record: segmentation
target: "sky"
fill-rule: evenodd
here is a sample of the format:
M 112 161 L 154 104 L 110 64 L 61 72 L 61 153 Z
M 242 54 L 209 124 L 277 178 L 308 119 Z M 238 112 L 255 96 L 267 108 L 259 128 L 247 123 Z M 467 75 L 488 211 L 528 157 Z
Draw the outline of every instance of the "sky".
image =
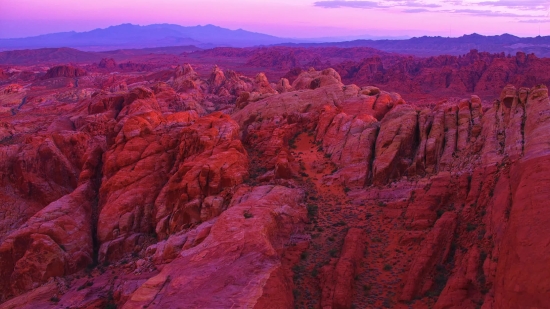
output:
M 0 38 L 24 37 L 48 33 L 68 31 L 85 31 L 126 23 L 144 25 L 158 23 L 170 23 L 188 26 L 211 24 L 232 29 L 242 29 L 290 38 L 347 37 L 364 35 L 377 36 L 409 36 L 436 35 L 457 37 L 466 34 L 477 33 L 485 35 L 508 33 L 520 36 L 550 35 L 550 0 L 332 0 L 121 0 L 0 0 Z

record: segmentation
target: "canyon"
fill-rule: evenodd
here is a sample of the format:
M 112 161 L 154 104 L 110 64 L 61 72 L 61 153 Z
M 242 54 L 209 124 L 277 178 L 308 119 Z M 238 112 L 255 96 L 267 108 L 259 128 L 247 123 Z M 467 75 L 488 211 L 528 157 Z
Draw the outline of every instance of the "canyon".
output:
M 461 56 L 437 56 L 426 58 L 382 52 L 369 48 L 316 47 L 312 48 L 269 47 L 265 48 L 229 48 L 151 53 L 130 52 L 64 62 L 48 50 L 45 62 L 37 61 L 43 51 L 27 51 L 22 55 L 8 55 L 18 63 L 3 62 L 0 71 L 0 276 L 0 308 L 285 308 L 549 308 L 550 210 L 547 206 L 550 163 L 550 101 L 548 93 L 550 59 L 520 52 L 510 55 L 473 51 Z

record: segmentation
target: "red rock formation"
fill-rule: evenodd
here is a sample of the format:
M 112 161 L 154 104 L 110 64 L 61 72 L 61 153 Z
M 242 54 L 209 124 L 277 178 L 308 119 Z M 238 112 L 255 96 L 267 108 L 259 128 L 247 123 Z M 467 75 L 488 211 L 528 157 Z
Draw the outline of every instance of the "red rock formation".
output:
M 277 93 L 271 86 L 265 74 L 263 73 L 259 73 L 255 78 L 254 83 L 254 87 L 253 91 L 255 91 L 261 94 L 264 94 L 268 93 L 273 94 Z
M 513 191 L 509 217 L 508 226 L 503 236 L 495 279 L 494 294 L 494 308 L 503 307 L 517 308 L 524 307 L 545 307 L 549 305 L 549 301 L 545 294 L 549 285 L 547 264 L 548 260 L 547 231 L 546 227 L 549 219 L 547 207 L 545 185 L 549 159 L 548 152 L 548 144 L 544 142 L 549 122 L 545 112 L 549 105 L 548 92 L 546 86 L 539 86 L 530 90 L 525 107 L 525 146 L 523 156 L 516 165 L 511 167 L 511 178 Z
M 105 75 L 99 70 L 77 79 L 40 79 L 40 74 L 10 76 L 10 83 L 26 85 L 20 92 L 0 93 L 0 275 L 10 279 L 0 282 L 1 308 L 59 307 L 178 307 L 182 302 L 199 307 L 224 307 L 287 308 L 291 307 L 496 308 L 549 307 L 546 239 L 547 159 L 548 94 L 546 87 L 523 88 L 507 85 L 491 106 L 472 94 L 421 106 L 406 103 L 400 95 L 372 86 L 344 85 L 336 70 L 302 71 L 290 87 L 288 79 L 272 85 L 265 73 L 246 75 L 216 68 L 206 80 L 197 73 L 209 66 L 192 67 L 186 64 L 145 74 L 136 72 Z M 500 87 L 500 82 L 543 60 L 530 56 L 505 57 L 473 52 L 464 57 L 404 58 L 387 67 L 384 57 L 364 61 L 360 67 L 347 66 L 347 73 L 383 78 L 394 75 L 383 82 L 408 87 L 416 79 L 451 92 Z M 296 51 L 297 60 L 318 63 L 324 59 L 309 51 Z M 240 57 L 234 49 L 217 51 Z
M 363 187 L 369 178 L 372 172 L 372 161 L 374 154 L 372 150 L 375 143 L 379 125 L 375 118 L 369 115 L 361 114 L 355 117 L 350 116 L 343 112 L 337 114 L 333 107 L 327 106 L 324 111 L 320 116 L 316 139 L 322 141 L 322 147 L 326 154 L 330 155 L 331 161 L 337 164 L 341 169 L 330 177 L 336 179 L 340 178 L 342 182 L 351 187 Z
M 478 283 L 480 264 L 480 253 L 478 248 L 474 247 L 463 257 L 463 261 L 449 280 L 437 301 L 434 307 L 437 308 L 476 308 L 476 304 L 473 300 L 475 295 L 479 290 Z
M 298 76 L 305 71 L 300 68 L 293 68 L 284 75 L 283 78 L 289 80 L 290 83 L 293 83 Z
M 407 168 L 412 162 L 413 149 L 416 147 L 415 142 L 415 136 L 417 124 L 417 113 L 410 105 L 399 105 L 388 113 L 381 123 L 380 132 L 376 141 L 374 161 L 373 164 L 373 182 L 376 184 L 385 184 L 391 179 L 398 178 L 403 175 Z
M 276 90 L 280 93 L 286 92 L 290 90 L 292 87 L 290 84 L 289 80 L 285 78 L 281 78 L 277 84 L 276 85 Z
M 447 212 L 437 221 L 432 231 L 427 236 L 422 245 L 422 250 L 417 255 L 408 273 L 408 276 L 400 300 L 409 301 L 414 298 L 422 295 L 432 288 L 433 281 L 430 278 L 429 273 L 434 270 L 436 265 L 443 264 L 449 255 L 451 244 L 456 226 L 456 214 Z
M 548 77 L 544 76 L 538 68 L 547 67 L 548 63 L 546 58 L 538 58 L 533 55 L 529 57 L 520 52 L 514 57 L 507 57 L 503 54 L 492 54 L 473 50 L 461 57 L 444 55 L 426 58 L 401 57 L 397 60 L 375 57 L 364 59 L 360 61 L 346 61 L 334 66 L 346 83 L 371 84 L 405 94 L 417 95 L 421 93 L 441 98 L 457 93 L 474 93 L 482 95 L 487 98 L 493 98 L 505 86 L 510 83 L 521 86 L 530 86 L 540 83 L 549 83 Z
M 8 94 L 17 93 L 21 91 L 23 87 L 21 85 L 15 84 L 11 84 L 4 88 L 3 92 L 4 94 Z
M 423 110 L 418 115 L 414 108 L 403 104 L 392 108 L 382 119 L 379 134 L 375 129 L 376 142 L 359 146 L 339 136 L 340 132 L 362 132 L 353 128 L 352 117 L 348 116 L 329 104 L 324 107 L 308 105 L 307 111 L 319 110 L 317 139 L 322 142 L 323 149 L 336 164 L 347 150 L 353 155 L 358 154 L 358 158 L 366 158 L 366 164 L 370 161 L 368 153 L 360 152 L 373 148 L 377 149 L 372 158 L 375 169 L 372 176 L 362 176 L 382 186 L 392 179 L 401 179 L 403 175 L 413 176 L 440 171 L 438 175 L 423 184 L 418 183 L 418 190 L 411 194 L 406 217 L 411 218 L 410 227 L 421 230 L 430 229 L 436 218 L 436 212 L 447 210 L 451 201 L 458 202 L 468 196 L 469 205 L 463 209 L 461 231 L 477 225 L 480 207 L 475 200 L 482 205 L 491 199 L 494 172 L 481 172 L 484 168 L 506 158 L 514 160 L 522 156 L 516 145 L 522 143 L 521 126 L 523 115 L 520 103 L 524 101 L 526 90 L 516 91 L 511 88 L 504 93 L 510 93 L 511 102 L 508 106 L 505 97 L 483 116 L 478 97 L 462 101 L 457 105 L 446 103 L 439 105 L 434 112 Z M 422 250 L 408 272 L 408 279 L 402 294 L 403 299 L 422 297 L 429 291 L 442 288 L 445 282 L 437 282 L 438 287 L 434 287 L 433 277 L 437 267 L 444 267 L 448 260 L 462 258 L 462 271 L 469 274 L 469 281 L 465 281 L 458 275 L 449 281 L 439 305 L 446 308 L 451 301 L 462 302 L 465 307 L 483 298 L 481 291 L 487 289 L 487 283 L 480 283 L 476 259 L 481 255 L 472 250 L 468 257 L 457 253 L 457 257 L 449 256 L 451 244 L 454 240 L 457 212 L 447 211 L 420 246 Z M 262 101 L 235 114 L 236 119 L 254 123 L 254 119 L 250 113 L 254 108 L 260 108 Z M 280 106 L 288 112 L 293 110 L 299 113 L 301 104 L 299 99 L 292 104 Z M 262 135 L 263 126 L 248 125 L 249 134 Z M 457 171 L 465 168 L 469 170 L 479 168 L 480 172 L 473 177 Z M 345 184 L 352 177 L 340 179 L 336 176 L 330 176 L 333 182 Z M 274 122 L 277 117 L 269 111 L 263 114 L 262 122 L 272 118 Z M 346 108 L 346 103 L 339 98 L 334 102 L 341 108 Z M 472 242 L 459 236 L 457 242 Z M 269 147 L 263 148 L 262 144 L 257 144 L 259 148 L 269 152 Z M 464 289 L 475 289 L 464 295 Z M 272 138 L 266 146 L 275 143 Z M 387 173 L 383 166 L 391 168 Z M 376 189 L 369 188 L 375 195 Z M 366 172 L 350 173 L 356 175 Z M 487 184 L 482 186 L 483 178 Z M 426 189 L 430 194 L 424 196 Z M 351 108 L 350 112 L 359 112 Z M 326 91 L 331 88 L 321 87 Z M 386 160 L 391 163 L 383 165 Z M 515 111 L 509 111 L 513 106 Z M 503 192 L 501 196 L 509 195 Z M 418 147 L 424 151 L 417 151 Z M 456 187 L 456 191 L 449 190 Z
M 334 265 L 327 265 L 324 270 L 325 273 L 321 282 L 323 288 L 322 291 L 321 308 L 350 308 L 352 302 L 354 291 L 354 282 L 358 265 L 364 253 L 364 248 L 363 231 L 359 229 L 355 228 L 349 230 L 345 238 L 340 258 Z
M 281 265 L 279 252 L 292 234 L 294 226 L 305 218 L 305 209 L 298 205 L 302 195 L 299 190 L 274 186 L 265 186 L 252 189 L 244 188 L 234 198 L 231 207 L 221 215 L 212 227 L 209 234 L 200 246 L 182 251 L 179 257 L 164 267 L 160 274 L 148 280 L 133 294 L 122 308 L 140 308 L 144 305 L 159 307 L 166 307 L 182 301 L 181 295 L 186 295 L 185 301 L 186 305 L 209 308 L 235 306 L 254 307 L 264 292 L 264 285 L 274 276 Z M 292 278 L 286 278 L 286 284 L 279 289 L 277 295 L 271 295 L 268 308 L 276 308 L 287 307 L 292 304 Z
M 83 76 L 87 74 L 86 71 L 80 68 L 68 65 L 59 65 L 61 66 L 56 66 L 49 69 L 43 77 L 43 79 L 55 78 L 56 77 L 78 77 Z
M 33 288 L 38 284 L 44 283 L 51 277 L 68 275 L 81 269 L 93 261 L 93 247 L 92 240 L 93 234 L 92 221 L 93 210 L 96 206 L 98 168 L 101 163 L 101 148 L 96 146 L 82 156 L 86 161 L 78 178 L 78 187 L 72 192 L 51 203 L 29 219 L 25 223 L 3 240 L 0 250 L 1 259 L 0 272 L 5 278 L 11 278 L 4 281 L 0 288 L 3 297 L 20 294 Z M 35 181 L 31 181 L 28 185 L 34 185 Z
M 198 117 L 195 112 L 179 113 L 162 116 L 154 94 L 145 88 L 137 88 L 128 94 L 116 95 L 98 95 L 75 108 L 70 126 L 87 133 L 55 133 L 51 137 L 30 139 L 28 145 L 8 154 L 5 168 L 14 170 L 13 175 L 5 181 L 25 198 L 31 198 L 41 204 L 51 203 L 2 241 L 0 252 L 3 256 L 0 272 L 13 279 L 0 287 L 3 297 L 24 292 L 54 276 L 65 276 L 81 269 L 92 262 L 97 249 L 91 240 L 96 237 L 96 223 L 100 259 L 106 259 L 136 251 L 133 245 L 141 243 L 155 229 L 154 213 L 163 218 L 153 207 L 156 198 L 164 185 L 173 187 L 168 192 L 182 190 L 193 200 L 199 199 L 197 220 L 208 220 L 219 215 L 224 209 L 223 196 L 220 203 L 211 198 L 227 187 L 232 188 L 247 177 L 246 153 L 237 139 L 238 126 L 227 117 L 218 113 L 194 122 Z M 104 147 L 109 145 L 110 149 L 103 156 L 103 169 L 99 160 L 102 150 L 90 153 L 90 146 L 98 143 Z M 97 179 L 98 167 L 103 175 L 101 189 L 97 193 L 98 185 L 85 179 Z M 48 259 L 41 261 L 36 258 L 37 251 L 48 252 Z M 174 223 L 168 233 L 181 229 L 180 223 Z M 166 134 L 164 141 L 154 142 L 157 138 L 155 134 Z M 133 209 L 128 213 L 123 212 L 123 205 L 130 205 Z M 235 165 L 227 165 L 229 156 L 234 156 Z M 114 211 L 118 220 L 105 219 Z M 137 182 L 132 177 L 141 178 L 152 171 L 157 171 Z M 133 195 L 142 199 L 133 199 L 132 195 L 141 190 L 143 195 Z M 15 222 L 27 219 L 20 213 Z M 6 221 L 2 231 L 15 221 Z M 173 223 L 181 212 L 176 208 Z M 162 208 L 168 202 L 159 201 Z M 112 193 L 117 191 L 116 198 L 111 198 Z M 163 160 L 166 167 L 161 169 Z M 110 229 L 112 222 L 117 225 Z M 148 145 L 147 139 L 154 143 Z M 188 223 L 196 222 L 194 218 Z
M 265 48 L 254 52 L 254 55 L 248 60 L 247 65 L 258 67 L 274 67 L 280 69 L 287 70 L 299 66 L 298 60 L 296 58 L 293 51 L 288 52 L 285 50 L 281 50 L 269 48 Z
M 155 65 L 147 63 L 138 63 L 130 61 L 126 62 L 120 63 L 119 62 L 118 67 L 120 70 L 129 71 L 139 71 L 137 72 L 149 71 L 155 68 Z
M 335 84 L 342 85 L 340 76 L 337 72 L 332 69 L 328 69 L 318 72 L 313 69 L 308 71 L 300 74 L 292 84 L 293 89 L 297 90 L 306 89 L 315 89 L 324 86 Z
M 117 65 L 114 59 L 110 58 L 102 58 L 98 65 L 99 68 L 108 69 L 113 69 L 117 67 Z
M 8 79 L 10 75 L 6 72 L 5 71 L 0 69 L 0 80 L 4 80 Z
M 110 260 L 129 250 L 137 243 L 142 243 L 148 235 L 154 231 L 161 237 L 177 231 L 190 224 L 208 220 L 209 216 L 201 216 L 201 207 L 203 199 L 207 196 L 220 194 L 224 189 L 241 183 L 246 177 L 246 153 L 236 138 L 238 126 L 227 117 L 219 113 L 197 120 L 193 125 L 189 124 L 196 119 L 196 114 L 190 113 L 173 114 L 165 118 L 159 113 L 159 108 L 153 93 L 143 89 L 136 90 L 124 101 L 125 105 L 117 116 L 118 123 L 114 130 L 119 130 L 113 146 L 106 152 L 103 173 L 104 177 L 100 191 L 100 211 L 98 225 L 98 238 L 101 244 L 100 258 Z M 164 136 L 160 140 L 158 134 Z
M 275 164 L 274 175 L 275 178 L 288 179 L 292 178 L 293 174 L 294 174 L 290 162 L 288 162 L 292 160 L 292 157 L 288 155 L 285 151 L 280 151 L 278 155 L 277 160 Z

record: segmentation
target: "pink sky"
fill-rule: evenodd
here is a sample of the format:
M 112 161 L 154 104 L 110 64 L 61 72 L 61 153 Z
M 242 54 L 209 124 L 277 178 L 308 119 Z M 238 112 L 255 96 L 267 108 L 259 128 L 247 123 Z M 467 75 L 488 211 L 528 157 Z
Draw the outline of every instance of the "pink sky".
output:
M 232 29 L 242 28 L 251 31 L 266 33 L 282 37 L 293 37 L 297 38 L 314 37 L 366 35 L 385 36 L 451 35 L 458 36 L 475 32 L 486 35 L 508 33 L 520 36 L 534 36 L 539 34 L 550 35 L 549 0 L 372 0 L 368 1 L 350 0 L 325 1 L 307 0 L 103 0 L 0 0 L 0 38 L 19 37 L 64 31 L 84 31 L 125 23 L 131 23 L 143 25 L 155 23 L 172 23 L 187 26 L 213 24 Z

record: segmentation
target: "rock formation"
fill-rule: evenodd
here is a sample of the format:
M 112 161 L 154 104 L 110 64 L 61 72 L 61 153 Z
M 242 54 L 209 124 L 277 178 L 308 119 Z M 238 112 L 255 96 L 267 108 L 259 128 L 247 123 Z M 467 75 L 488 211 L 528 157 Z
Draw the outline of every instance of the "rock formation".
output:
M 520 51 L 514 56 L 505 56 L 504 53 L 494 54 L 473 50 L 462 56 L 451 56 L 445 55 L 422 58 L 405 57 L 396 60 L 391 59 L 385 61 L 377 56 L 366 58 L 360 61 L 345 61 L 333 67 L 342 75 L 344 82 L 351 82 L 359 84 L 373 84 L 380 87 L 393 89 L 403 94 L 410 94 L 414 96 L 439 93 L 438 97 L 443 98 L 451 96 L 455 93 L 474 93 L 492 99 L 502 88 L 511 83 L 520 86 L 530 87 L 538 83 L 549 83 L 548 77 L 542 74 L 538 68 L 549 66 L 547 58 L 538 58 L 533 54 L 527 55 Z
M 263 72 L 247 76 L 215 66 L 205 78 L 188 64 L 151 72 L 114 75 L 64 65 L 49 69 L 45 79 L 26 80 L 26 74 L 16 73 L 3 83 L 0 94 L 0 267 L 0 308 L 126 308 L 233 307 L 262 308 L 548 308 L 548 227 L 550 216 L 546 208 L 550 151 L 546 136 L 550 125 L 548 89 L 542 85 L 527 88 L 524 81 L 505 86 L 491 104 L 472 94 L 421 106 L 407 103 L 401 95 L 383 88 L 350 84 L 334 69 L 297 71 L 294 80 L 282 79 L 273 85 Z M 445 87 L 466 92 L 497 87 L 501 70 L 519 72 L 523 64 L 540 61 L 531 56 L 497 57 L 473 52 L 463 58 L 443 57 L 404 61 L 397 64 L 406 75 L 444 64 L 453 68 L 433 75 L 433 87 Z M 350 66 L 345 74 L 364 74 L 381 78 L 390 71 L 378 58 L 362 61 L 360 70 Z M 240 56 L 237 49 L 218 49 L 209 52 Z M 107 59 L 100 64 L 107 70 L 114 62 Z M 485 73 L 471 73 L 472 65 Z M 307 56 L 296 52 L 296 62 Z
M 117 65 L 114 59 L 112 58 L 102 58 L 98 65 L 99 68 L 108 69 L 112 69 L 117 67 Z
M 46 79 L 58 77 L 78 77 L 86 75 L 86 71 L 80 68 L 68 65 L 59 65 L 61 66 L 56 66 L 49 69 L 43 77 L 43 79 Z

